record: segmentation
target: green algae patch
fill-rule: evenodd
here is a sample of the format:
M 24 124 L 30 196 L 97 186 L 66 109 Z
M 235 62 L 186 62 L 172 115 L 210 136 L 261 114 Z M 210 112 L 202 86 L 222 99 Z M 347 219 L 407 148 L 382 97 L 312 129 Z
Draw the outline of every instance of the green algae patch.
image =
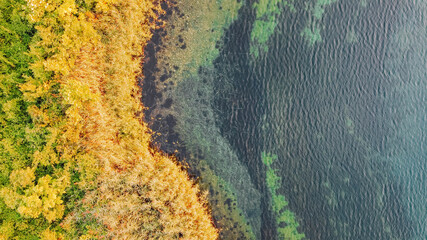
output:
M 318 43 L 322 42 L 321 30 L 324 28 L 322 21 L 326 8 L 332 4 L 337 3 L 339 0 L 316 0 L 312 5 L 307 5 L 305 10 L 309 13 L 309 17 L 308 17 L 306 25 L 303 29 L 300 35 L 306 40 L 307 44 L 311 47 Z
M 306 39 L 307 43 L 308 41 L 309 46 L 314 46 L 315 43 L 322 42 L 322 37 L 320 33 L 320 29 L 317 25 L 311 26 L 313 27 L 306 26 L 301 33 L 301 36 Z
M 253 27 L 251 33 L 251 37 L 250 54 L 257 58 L 261 52 L 268 52 L 268 47 L 267 42 L 273 33 L 278 23 L 277 19 L 281 12 L 281 8 L 286 7 L 292 13 L 296 12 L 293 0 L 260 0 L 252 5 L 252 6 L 255 11 L 256 15 L 256 19 L 253 24 Z
M 288 13 L 295 14 L 297 11 L 293 0 L 260 0 L 252 5 L 255 12 L 255 20 L 253 24 L 251 33 L 250 54 L 256 58 L 258 58 L 262 53 L 266 53 L 268 50 L 268 41 L 273 34 L 279 22 L 278 18 L 282 13 L 285 8 Z M 302 30 L 300 35 L 308 44 L 311 47 L 318 43 L 322 42 L 321 30 L 324 28 L 322 22 L 323 17 L 328 6 L 339 1 L 337 0 L 317 0 L 311 3 L 306 3 L 306 7 L 302 11 L 306 12 L 308 15 L 305 27 Z
M 306 238 L 303 233 L 299 233 L 297 229 L 299 227 L 299 223 L 297 222 L 295 214 L 287 208 L 288 204 L 284 195 L 279 194 L 278 191 L 280 187 L 281 178 L 276 174 L 276 170 L 271 166 L 277 159 L 277 155 L 262 152 L 261 157 L 262 161 L 267 168 L 266 175 L 266 181 L 271 197 L 271 201 L 272 209 L 274 213 L 276 221 L 277 227 L 277 231 L 280 239 L 293 240 L 298 240 Z
M 339 0 L 319 0 L 317 1 L 316 1 L 315 5 L 312 11 L 313 12 L 313 16 L 318 20 L 322 19 L 325 9 L 325 7 L 334 3 L 338 1 Z

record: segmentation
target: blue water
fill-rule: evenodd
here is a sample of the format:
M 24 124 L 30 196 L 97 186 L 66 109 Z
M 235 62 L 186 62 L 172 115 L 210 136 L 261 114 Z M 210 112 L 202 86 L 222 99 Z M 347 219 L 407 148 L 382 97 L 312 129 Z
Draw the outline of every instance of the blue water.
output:
M 307 21 L 307 11 L 297 4 L 297 13 L 293 14 L 284 8 L 274 34 L 268 42 L 269 51 L 257 59 L 241 53 L 248 52 L 248 32 L 251 20 L 250 8 L 242 9 L 242 18 L 233 25 L 226 36 L 226 45 L 217 64 L 218 72 L 227 72 L 234 82 L 235 90 L 224 94 L 218 85 L 218 105 L 222 107 L 223 124 L 222 129 L 240 154 L 242 160 L 248 167 L 254 181 L 263 189 L 263 171 L 259 156 L 262 151 L 278 154 L 280 162 L 275 165 L 282 178 L 281 192 L 290 201 L 290 208 L 299 218 L 301 225 L 300 230 L 310 239 L 427 239 L 427 176 L 426 127 L 427 65 L 426 4 L 421 1 L 367 1 L 367 6 L 362 6 L 359 1 L 339 1 L 326 8 L 321 24 L 322 41 L 310 46 L 299 34 Z M 267 239 L 276 235 L 264 224 L 263 238 Z M 231 97 L 233 101 L 224 101 L 225 96 Z
M 279 158 L 273 165 L 281 179 L 279 193 L 285 196 L 300 225 L 298 231 L 305 234 L 307 239 L 391 240 L 396 239 L 427 240 L 427 0 L 338 0 L 325 7 L 322 19 L 314 19 L 310 10 L 317 0 L 295 1 L 295 13 L 282 5 L 274 33 L 267 42 L 268 50 L 255 57 L 250 54 L 251 30 L 256 17 L 250 0 L 239 11 L 238 19 L 226 30 L 223 41 L 216 44 L 221 53 L 212 65 L 201 67 L 197 76 L 185 77 L 162 93 L 155 92 L 155 76 L 146 71 L 145 96 L 155 95 L 160 97 L 145 97 L 145 105 L 151 108 L 145 115 L 152 129 L 162 134 L 154 140 L 166 152 L 178 151 L 192 167 L 199 160 L 206 161 L 213 171 L 234 189 L 238 205 L 259 239 L 277 239 L 277 228 L 266 183 L 266 169 L 261 160 L 261 152 L 276 154 Z M 301 34 L 304 28 L 314 25 L 320 30 L 321 40 L 312 44 Z M 145 66 L 145 70 L 156 70 L 156 62 L 153 57 Z M 173 103 L 164 108 L 161 102 L 162 94 Z M 197 170 L 190 166 L 190 172 L 197 175 Z M 150 44 L 153 52 L 157 41 Z M 157 116 L 150 116 L 150 112 L 156 112 Z M 164 84 L 162 79 L 156 84 Z

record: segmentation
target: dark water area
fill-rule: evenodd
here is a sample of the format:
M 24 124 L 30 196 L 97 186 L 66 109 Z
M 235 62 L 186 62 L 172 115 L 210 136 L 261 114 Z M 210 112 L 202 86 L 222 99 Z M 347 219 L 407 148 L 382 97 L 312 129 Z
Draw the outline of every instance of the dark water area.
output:
M 240 10 L 241 17 L 230 27 L 225 36 L 225 45 L 216 63 L 218 72 L 229 74 L 226 79 L 233 79 L 234 90 L 226 92 L 222 90 L 223 83 L 218 79 L 217 102 L 222 118 L 222 132 L 238 152 L 243 163 L 247 165 L 253 180 L 262 193 L 266 193 L 264 183 L 264 169 L 259 157 L 262 151 L 273 151 L 281 160 L 278 166 L 282 180 L 282 191 L 289 201 L 290 207 L 300 219 L 302 232 L 310 239 L 426 239 L 427 235 L 416 231 L 427 219 L 408 216 L 406 182 L 396 180 L 396 176 L 407 173 L 394 171 L 396 162 L 386 160 L 396 152 L 397 138 L 399 134 L 397 127 L 406 115 L 391 100 L 394 89 L 402 79 L 393 78 L 388 63 L 393 56 L 390 48 L 395 35 L 405 23 L 405 14 L 417 8 L 414 2 L 397 1 L 370 1 L 366 7 L 359 6 L 359 1 L 341 1 L 328 7 L 323 19 L 322 42 L 308 47 L 300 33 L 307 19 L 306 11 L 297 12 L 297 16 L 284 12 L 280 17 L 275 33 L 270 40 L 268 53 L 255 61 L 248 54 L 251 24 L 254 20 L 249 6 Z M 270 214 L 264 214 L 263 239 L 271 239 L 275 234 L 269 225 Z M 413 161 L 420 162 L 418 171 L 425 171 L 425 152 Z M 357 34 L 357 42 L 345 42 L 350 30 Z M 422 188 L 421 199 L 426 196 L 425 179 L 418 183 Z M 422 87 L 426 85 L 425 68 L 421 74 Z M 419 110 L 425 125 L 425 104 Z M 421 67 L 425 62 L 425 51 L 419 49 L 424 58 Z M 262 126 L 266 120 L 268 126 L 266 131 Z M 425 136 L 419 147 L 425 147 Z M 419 96 L 418 101 L 425 101 L 425 96 Z M 269 206 L 263 206 L 264 213 L 268 212 Z M 304 9 L 297 5 L 296 9 Z M 400 66 L 402 71 L 408 70 Z
M 256 19 L 252 1 L 248 1 L 240 8 L 238 17 L 225 31 L 222 45 L 218 43 L 219 54 L 212 67 L 200 67 L 196 81 L 213 82 L 214 101 L 200 106 L 210 105 L 215 111 L 215 123 L 220 129 L 221 136 L 227 139 L 241 164 L 247 168 L 253 185 L 261 195 L 261 239 L 277 239 L 277 228 L 266 181 L 266 168 L 261 159 L 262 152 L 276 154 L 279 160 L 273 165 L 281 179 L 279 192 L 285 196 L 300 225 L 298 230 L 304 233 L 307 239 L 368 239 L 377 240 L 406 239 L 427 240 L 427 98 L 427 3 L 422 0 L 356 0 L 320 1 L 295 1 L 295 13 L 282 6 L 274 33 L 268 40 L 268 50 L 257 58 L 250 54 L 252 27 Z M 157 108 L 174 109 L 176 97 L 168 102 L 158 103 L 164 93 L 157 90 L 154 80 L 157 71 L 156 53 L 162 45 L 161 38 L 167 34 L 159 30 L 146 49 L 145 75 L 143 90 L 144 105 L 148 107 L 146 118 L 153 130 L 163 134 L 155 136 L 154 143 L 166 153 L 178 153 L 178 157 L 185 158 L 199 154 L 188 149 L 185 144 L 177 145 L 171 143 L 182 142 L 176 127 L 180 114 L 164 116 L 160 119 L 150 113 Z M 314 21 L 320 30 L 322 40 L 311 45 L 302 34 L 303 29 Z M 309 7 L 318 2 L 332 2 L 325 7 L 321 19 L 314 20 Z M 190 88 L 195 82 L 183 81 L 182 85 Z M 191 98 L 208 99 L 196 94 Z M 190 168 L 190 174 L 200 174 Z
M 253 68 L 250 62 L 251 58 L 248 54 L 250 46 L 250 36 L 253 20 L 254 22 L 253 10 L 249 1 L 239 11 L 239 17 L 227 30 L 224 35 L 224 42 L 219 56 L 214 63 L 215 69 L 219 73 L 215 79 L 215 100 L 214 104 L 218 118 L 218 126 L 220 126 L 221 134 L 226 137 L 233 148 L 237 153 L 243 164 L 248 168 L 252 181 L 256 187 L 264 197 L 260 207 L 262 210 L 262 231 L 261 239 L 276 239 L 277 232 L 274 226 L 274 221 L 267 198 L 268 192 L 265 185 L 265 167 L 260 159 L 263 143 L 262 131 L 260 127 L 260 123 L 265 110 L 264 91 L 264 83 L 257 78 L 258 74 L 255 71 L 259 69 Z M 224 86 L 233 86 L 228 88 L 224 88 Z

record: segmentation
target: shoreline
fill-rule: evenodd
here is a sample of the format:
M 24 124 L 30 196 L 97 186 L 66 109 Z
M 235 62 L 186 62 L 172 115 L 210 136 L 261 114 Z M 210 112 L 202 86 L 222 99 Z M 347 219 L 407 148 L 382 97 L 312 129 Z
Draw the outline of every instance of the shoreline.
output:
M 177 30 L 174 25 L 162 29 L 158 29 L 153 32 L 153 37 L 144 50 L 146 58 L 143 64 L 145 75 L 144 79 L 139 79 L 139 86 L 142 86 L 142 101 L 146 109 L 144 110 L 145 120 L 149 127 L 153 132 L 152 142 L 154 147 L 166 153 L 174 155 L 180 163 L 184 164 L 190 176 L 201 186 L 202 190 L 210 191 L 208 197 L 215 225 L 220 229 L 221 239 L 230 239 L 242 237 L 251 239 L 252 233 L 247 232 L 247 223 L 243 220 L 236 220 L 242 217 L 242 212 L 236 208 L 238 204 L 233 193 L 227 183 L 216 184 L 223 181 L 220 177 L 214 175 L 214 173 L 203 159 L 203 153 L 198 151 L 189 151 L 179 134 L 175 129 L 177 125 L 177 120 L 173 113 L 176 103 L 171 92 L 175 91 L 177 84 L 171 79 L 173 74 L 180 70 L 178 66 L 173 66 L 169 68 L 171 72 L 166 72 L 163 68 L 159 70 L 157 53 L 166 47 L 165 44 L 173 44 L 184 50 L 187 48 L 187 43 L 180 34 L 172 43 L 167 31 L 169 30 Z M 180 18 L 185 17 L 185 13 L 181 12 L 178 5 L 170 7 L 174 15 Z M 169 24 L 175 24 L 168 21 L 172 17 L 169 13 L 165 18 Z M 164 41 L 165 37 L 168 39 L 166 43 Z M 200 66 L 198 74 L 202 71 Z

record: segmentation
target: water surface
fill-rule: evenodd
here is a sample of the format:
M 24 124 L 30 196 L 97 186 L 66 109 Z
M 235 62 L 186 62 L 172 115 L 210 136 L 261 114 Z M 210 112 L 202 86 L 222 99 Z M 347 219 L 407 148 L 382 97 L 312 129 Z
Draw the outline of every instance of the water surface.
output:
M 225 180 L 236 193 L 237 204 L 242 210 L 258 239 L 276 239 L 279 226 L 272 211 L 271 196 L 266 183 L 266 168 L 261 159 L 262 152 L 274 154 L 279 158 L 273 165 L 280 178 L 279 193 L 286 197 L 289 204 L 286 209 L 292 211 L 300 225 L 298 231 L 305 234 L 307 239 L 427 239 L 427 176 L 427 154 L 426 150 L 427 118 L 427 5 L 425 1 L 372 0 L 332 1 L 313 0 L 309 1 L 282 1 L 273 17 L 258 17 L 251 0 L 243 4 L 231 25 L 227 25 L 221 41 L 215 43 L 220 54 L 212 61 L 199 65 L 199 71 L 180 69 L 184 73 L 170 90 L 174 120 L 178 123 L 162 133 L 178 134 L 181 145 L 194 158 L 187 161 L 206 160 L 216 174 Z M 256 21 L 273 21 L 274 31 L 268 32 L 266 41 L 254 40 L 252 30 Z M 169 144 L 159 139 L 159 144 L 168 149 Z

